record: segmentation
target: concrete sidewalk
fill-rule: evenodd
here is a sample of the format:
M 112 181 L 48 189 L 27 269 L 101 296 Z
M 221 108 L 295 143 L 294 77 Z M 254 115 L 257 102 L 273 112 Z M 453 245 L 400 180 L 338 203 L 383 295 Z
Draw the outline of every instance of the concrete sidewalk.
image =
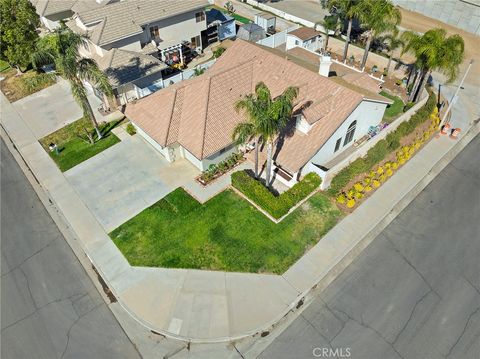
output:
M 60 171 L 38 143 L 35 136 L 15 109 L 1 93 L 2 124 L 44 189 L 75 232 L 85 252 L 111 289 L 124 309 L 146 327 L 164 335 L 196 342 L 228 341 L 267 330 L 292 310 L 319 282 L 324 286 L 339 271 L 391 221 L 433 178 L 467 141 L 453 141 L 447 138 L 434 139 L 358 208 L 335 227 L 283 275 L 263 275 L 255 274 L 131 267 Z M 480 131 L 478 124 L 469 133 L 463 132 L 462 136 L 469 140 Z

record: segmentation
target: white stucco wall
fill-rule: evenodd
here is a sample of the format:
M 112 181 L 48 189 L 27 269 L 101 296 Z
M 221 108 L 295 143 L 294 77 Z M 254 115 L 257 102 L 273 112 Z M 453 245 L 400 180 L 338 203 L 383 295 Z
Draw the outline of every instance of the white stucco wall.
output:
M 132 121 L 132 124 L 135 128 L 138 134 L 151 145 L 159 152 L 170 162 L 170 158 L 169 154 L 168 147 L 163 147 L 160 145 L 148 135 L 139 127 Z
M 294 35 L 288 34 L 286 36 L 286 49 L 289 50 L 297 46 L 307 49 L 311 51 L 316 51 L 321 48 L 322 48 L 323 44 L 323 39 L 320 35 L 308 40 L 304 41 Z
M 317 165 L 322 165 L 348 148 L 353 145 L 354 141 L 366 135 L 370 126 L 375 126 L 379 124 L 383 117 L 387 104 L 364 100 L 357 107 L 335 132 L 312 158 L 310 162 Z M 344 146 L 344 142 L 348 127 L 355 120 L 357 121 L 356 128 L 353 139 L 349 143 Z M 336 143 L 339 138 L 341 138 L 341 148 L 336 152 L 334 152 Z
M 202 170 L 206 170 L 212 164 L 217 164 L 225 159 L 237 151 L 237 146 L 233 145 L 231 145 L 226 151 L 222 153 L 218 152 L 214 154 L 209 157 L 202 160 Z
M 40 18 L 42 24 L 48 29 L 52 31 L 59 27 L 60 25 L 60 21 L 54 21 L 42 16 Z
M 150 27 L 157 26 L 159 27 L 159 35 L 160 37 L 159 48 L 162 49 L 178 44 L 185 40 L 190 41 L 192 37 L 200 36 L 201 31 L 205 30 L 207 26 L 206 23 L 206 15 L 204 20 L 197 23 L 196 20 L 195 14 L 200 11 L 205 11 L 203 10 L 197 10 L 182 14 L 169 18 L 154 22 L 153 22 L 146 27 L 144 32 L 141 37 L 141 41 L 145 43 L 151 41 Z

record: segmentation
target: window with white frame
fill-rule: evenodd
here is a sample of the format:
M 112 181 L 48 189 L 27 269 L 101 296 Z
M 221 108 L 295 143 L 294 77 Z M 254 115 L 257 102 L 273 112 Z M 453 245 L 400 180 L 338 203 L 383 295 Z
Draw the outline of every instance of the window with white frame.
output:
M 347 131 L 344 142 L 344 146 L 351 142 L 354 136 L 357 122 L 355 119 L 349 126 L 347 130 Z

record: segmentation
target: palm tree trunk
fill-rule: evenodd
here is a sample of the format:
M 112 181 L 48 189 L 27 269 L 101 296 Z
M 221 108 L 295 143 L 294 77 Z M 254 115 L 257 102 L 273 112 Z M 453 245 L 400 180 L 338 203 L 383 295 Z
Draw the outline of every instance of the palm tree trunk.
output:
M 343 61 L 346 61 L 348 54 L 348 47 L 350 42 L 350 38 L 352 26 L 353 19 L 349 19 L 348 23 L 346 40 L 343 53 Z
M 410 93 L 409 98 L 409 102 L 414 102 L 416 95 L 417 92 L 421 82 L 422 82 L 425 71 L 424 68 L 421 68 L 418 72 L 414 81 L 414 85 L 411 92 Z
M 258 171 L 259 153 L 259 143 L 258 139 L 255 139 L 255 144 L 254 142 L 255 148 L 255 178 L 258 178 Z
M 271 168 L 272 166 L 272 153 L 273 145 L 272 141 L 269 140 L 267 143 L 267 159 L 266 178 L 266 186 L 269 187 L 270 187 Z
M 102 137 L 99 127 L 92 109 L 88 99 L 85 99 L 85 108 L 86 108 L 88 112 L 88 116 L 89 116 L 92 123 L 97 134 L 97 137 L 99 141 Z
M 427 81 L 430 75 L 430 71 L 425 70 L 423 71 L 421 79 L 420 84 L 414 96 L 414 101 L 415 103 L 418 99 L 418 98 L 426 84 Z
M 361 70 L 365 67 L 369 52 L 369 48 L 370 48 L 373 37 L 373 35 L 371 32 L 368 36 L 366 44 L 364 53 L 361 64 L 360 68 Z
M 392 50 L 389 54 L 389 57 L 386 70 L 386 75 L 388 76 L 391 64 L 393 53 L 393 52 Z
M 324 51 L 326 52 L 329 40 L 329 39 L 330 34 L 329 36 L 328 31 L 327 29 L 326 39 L 324 47 Z

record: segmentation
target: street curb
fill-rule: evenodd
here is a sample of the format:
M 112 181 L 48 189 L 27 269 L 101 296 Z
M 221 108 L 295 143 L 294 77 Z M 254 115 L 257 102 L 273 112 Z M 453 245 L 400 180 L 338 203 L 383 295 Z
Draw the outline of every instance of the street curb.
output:
M 343 257 L 339 259 L 335 265 L 328 271 L 326 275 L 322 278 L 312 287 L 304 292 L 299 296 L 300 300 L 295 303 L 292 303 L 292 307 L 297 306 L 301 313 L 314 298 L 315 294 L 324 290 L 348 267 L 399 214 L 433 181 L 450 162 L 477 136 L 480 134 L 480 126 L 477 122 L 468 130 L 448 152 L 433 165 L 428 174 L 421 178 L 413 188 L 393 206 L 393 208 L 365 235 L 357 241 Z M 272 324 L 270 328 L 274 328 L 277 324 Z M 301 308 L 299 308 L 299 304 L 301 304 Z
M 376 237 L 448 164 L 480 131 L 480 127 L 477 123 L 471 127 L 446 154 L 433 165 L 431 170 L 402 198 L 393 206 L 392 210 L 379 220 L 377 224 L 365 235 L 354 243 L 348 252 L 341 258 L 337 262 L 315 285 L 301 293 L 287 308 L 274 319 L 260 328 L 251 330 L 247 333 L 233 337 L 224 337 L 212 339 L 195 339 L 172 334 L 165 331 L 153 328 L 129 310 L 117 296 L 118 304 L 136 321 L 153 333 L 180 341 L 194 343 L 216 343 L 237 341 L 258 335 L 263 337 L 269 335 L 272 330 L 284 320 L 288 320 L 289 313 L 295 313 L 304 309 L 307 303 L 313 299 L 314 292 L 321 291 L 327 287 Z M 75 234 L 71 234 L 72 230 L 67 221 L 55 206 L 48 194 L 36 180 L 35 176 L 2 125 L 2 132 L 6 133 L 8 138 L 6 142 L 10 142 L 17 152 L 14 156 L 43 204 L 57 225 L 75 254 L 95 285 L 102 295 L 107 305 L 111 304 L 106 295 L 102 286 L 91 267 L 93 263 L 79 242 L 76 242 Z M 23 159 L 23 163 L 17 159 L 18 155 Z M 109 290 L 114 290 L 110 285 Z

